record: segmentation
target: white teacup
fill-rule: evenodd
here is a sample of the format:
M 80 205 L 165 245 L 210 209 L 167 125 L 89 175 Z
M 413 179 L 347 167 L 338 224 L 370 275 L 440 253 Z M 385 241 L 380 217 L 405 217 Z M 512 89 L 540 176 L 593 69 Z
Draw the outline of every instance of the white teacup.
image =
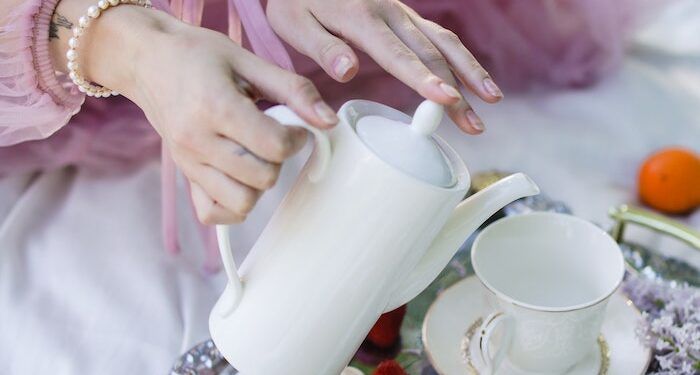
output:
M 561 374 L 574 366 L 595 348 L 609 297 L 616 291 L 624 276 L 624 261 L 617 243 L 605 232 L 590 222 L 568 215 L 552 213 L 534 213 L 504 218 L 492 224 L 480 233 L 473 245 L 471 257 L 475 273 L 487 290 L 487 296 L 495 312 L 485 319 L 477 337 L 478 351 L 487 373 L 494 373 L 505 356 L 515 367 L 540 374 L 550 373 Z M 490 343 L 494 333 L 498 333 L 499 342 Z

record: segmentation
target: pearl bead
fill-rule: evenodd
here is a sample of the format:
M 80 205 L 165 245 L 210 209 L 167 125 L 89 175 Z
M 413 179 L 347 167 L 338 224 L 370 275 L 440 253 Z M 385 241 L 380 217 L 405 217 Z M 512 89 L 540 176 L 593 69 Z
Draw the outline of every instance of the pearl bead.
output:
M 87 81 L 80 75 L 79 66 L 77 62 L 78 56 L 77 48 L 80 44 L 79 39 L 93 20 L 97 18 L 106 10 L 111 6 L 116 6 L 122 4 L 131 4 L 140 5 L 148 8 L 152 7 L 150 0 L 98 0 L 96 4 L 88 7 L 86 14 L 79 18 L 76 26 L 72 28 L 73 37 L 69 39 L 68 43 L 70 48 L 66 53 L 68 61 L 67 65 L 69 78 L 76 84 L 79 91 L 93 97 L 108 97 L 114 95 L 119 95 L 119 93 L 108 88 L 93 84 L 92 82 Z
M 87 15 L 92 18 L 96 18 L 99 17 L 100 13 L 100 9 L 97 6 L 93 5 L 94 6 L 90 6 L 87 10 Z

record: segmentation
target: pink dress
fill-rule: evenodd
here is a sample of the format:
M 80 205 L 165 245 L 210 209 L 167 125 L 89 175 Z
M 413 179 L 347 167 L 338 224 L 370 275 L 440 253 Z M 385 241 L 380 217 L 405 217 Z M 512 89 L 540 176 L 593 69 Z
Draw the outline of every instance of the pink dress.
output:
M 118 170 L 159 156 L 160 141 L 138 107 L 121 97 L 106 99 L 86 99 L 61 74 L 56 74 L 48 53 L 48 26 L 58 0 L 27 0 L 0 21 L 0 175 L 35 170 L 51 170 L 72 164 L 97 170 Z M 521 89 L 538 85 L 583 87 L 594 82 L 618 63 L 622 54 L 624 34 L 631 24 L 630 1 L 582 0 L 524 2 L 515 0 L 438 0 L 432 1 L 408 0 L 409 4 L 425 17 L 457 32 L 503 87 Z M 186 21 L 226 32 L 236 41 L 242 40 L 241 22 L 245 30 L 246 41 L 259 56 L 288 69 L 294 69 L 315 81 L 328 101 L 336 106 L 353 97 L 362 97 L 383 102 L 403 109 L 418 100 L 415 94 L 387 75 L 365 55 L 360 54 L 360 75 L 346 85 L 337 84 L 310 60 L 295 53 L 290 57 L 267 23 L 261 6 L 257 1 L 235 0 L 211 0 L 204 6 L 204 0 L 157 0 L 154 5 Z M 178 249 L 175 215 L 175 168 L 163 150 L 163 228 L 166 248 L 174 252 Z M 208 268 L 216 269 L 217 259 L 209 229 L 201 228 L 205 241 L 209 241 Z

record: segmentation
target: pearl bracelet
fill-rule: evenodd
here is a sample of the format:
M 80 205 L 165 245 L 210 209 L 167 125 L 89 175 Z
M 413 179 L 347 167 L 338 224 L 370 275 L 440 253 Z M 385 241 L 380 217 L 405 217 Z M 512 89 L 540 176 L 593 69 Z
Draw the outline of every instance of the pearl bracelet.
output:
M 77 49 L 79 45 L 80 38 L 92 22 L 100 16 L 102 12 L 107 10 L 111 7 L 115 7 L 119 5 L 126 4 L 138 5 L 147 8 L 152 8 L 150 0 L 99 0 L 97 4 L 89 7 L 86 14 L 80 17 L 76 26 L 72 30 L 73 36 L 68 40 L 69 48 L 66 55 L 68 61 L 67 68 L 69 76 L 72 81 L 78 88 L 78 90 L 89 96 L 96 97 L 108 97 L 112 95 L 119 95 L 117 92 L 110 89 L 87 81 L 80 72 L 80 67 L 77 61 L 78 57 Z

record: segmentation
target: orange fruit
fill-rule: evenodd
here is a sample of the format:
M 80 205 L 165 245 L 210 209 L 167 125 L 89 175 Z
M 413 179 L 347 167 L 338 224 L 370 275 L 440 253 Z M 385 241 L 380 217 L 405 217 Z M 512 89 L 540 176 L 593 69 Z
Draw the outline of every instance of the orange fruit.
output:
M 663 212 L 671 214 L 680 214 L 690 212 L 700 204 L 700 156 L 691 150 L 677 147 L 672 147 L 658 151 L 647 158 L 642 165 L 639 172 L 638 181 L 639 195 L 642 201 L 649 206 Z

